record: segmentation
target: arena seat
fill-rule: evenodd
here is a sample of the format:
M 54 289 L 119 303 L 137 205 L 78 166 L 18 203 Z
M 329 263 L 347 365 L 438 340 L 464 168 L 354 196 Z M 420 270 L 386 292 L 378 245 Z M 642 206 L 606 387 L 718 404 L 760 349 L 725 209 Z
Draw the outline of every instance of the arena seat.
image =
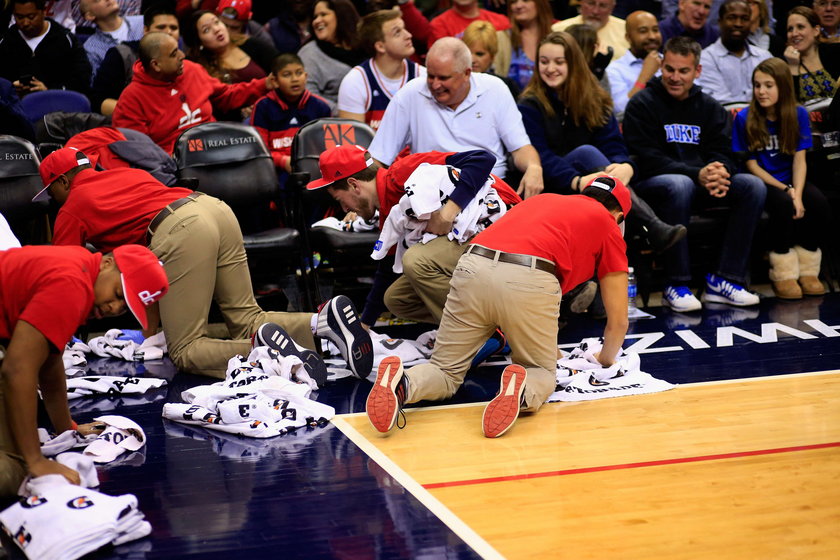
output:
M 318 270 L 315 280 L 319 300 L 329 298 L 329 292 L 321 298 L 320 287 L 321 281 L 328 281 L 331 286 L 340 286 L 340 293 L 346 294 L 359 287 L 358 278 L 371 274 L 375 267 L 370 255 L 378 238 L 378 232 L 346 232 L 324 227 L 310 227 L 311 223 L 321 218 L 326 214 L 342 218 L 342 212 L 325 189 L 306 191 L 306 184 L 310 181 L 322 177 L 318 163 L 320 154 L 330 148 L 348 143 L 368 147 L 375 133 L 367 124 L 355 120 L 336 118 L 322 118 L 308 123 L 300 128 L 294 138 L 292 148 L 292 166 L 293 172 L 287 185 L 290 191 L 297 194 L 302 222 L 299 227 L 305 234 L 307 243 L 312 251 L 320 253 L 322 265 Z M 348 294 L 353 299 L 358 301 L 358 297 Z
M 37 91 L 24 96 L 21 102 L 24 111 L 33 123 L 38 121 L 45 115 L 54 112 L 70 112 L 91 113 L 90 103 L 86 96 L 76 91 L 68 90 L 49 89 L 42 91 Z
M 22 244 L 42 244 L 48 242 L 47 212 L 49 207 L 47 202 L 32 203 L 32 199 L 43 187 L 39 172 L 40 156 L 32 143 L 25 139 L 8 135 L 0 135 L 0 160 L 4 161 L 0 168 L 0 211 L 7 220 L 13 232 Z
M 295 223 L 293 210 L 281 204 L 276 212 L 271 211 L 270 204 L 280 204 L 280 192 L 278 180 L 272 159 L 260 136 L 254 128 L 243 124 L 226 122 L 210 122 L 188 129 L 177 139 L 173 155 L 181 183 L 193 183 L 195 189 L 223 200 L 231 207 L 239 220 L 253 281 L 256 287 L 268 284 L 284 286 L 288 277 L 300 273 L 299 298 L 287 294 L 293 305 L 297 310 L 314 310 L 300 234 L 296 228 L 287 226 Z

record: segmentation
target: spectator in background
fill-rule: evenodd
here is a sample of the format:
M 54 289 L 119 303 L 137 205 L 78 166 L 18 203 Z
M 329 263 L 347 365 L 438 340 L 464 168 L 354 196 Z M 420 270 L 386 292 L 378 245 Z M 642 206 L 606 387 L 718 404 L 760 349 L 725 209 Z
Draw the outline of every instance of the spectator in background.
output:
M 770 14 L 765 0 L 748 0 L 751 12 L 750 27 L 750 33 L 748 40 L 751 44 L 768 51 L 774 56 L 782 58 L 785 45 L 785 40 L 772 33 L 770 23 Z
M 475 20 L 489 21 L 499 31 L 507 31 L 510 27 L 510 21 L 503 15 L 480 8 L 477 0 L 453 0 L 451 8 L 431 20 L 427 44 L 430 48 L 439 39 L 443 37 L 456 37 L 460 38 L 468 25 Z
M 131 81 L 133 74 L 133 66 L 137 59 L 137 53 L 139 46 L 139 40 L 119 44 L 107 51 L 101 65 L 95 75 L 90 96 L 93 109 L 110 116 L 113 112 L 120 94 Z M 147 9 L 143 15 L 144 23 L 144 35 L 153 32 L 160 32 L 168 34 L 177 41 L 180 39 L 180 26 L 173 9 L 162 5 L 158 5 Z
M 595 76 L 603 89 L 609 93 L 610 89 L 608 79 L 605 73 L 606 69 L 612 58 L 612 51 L 603 47 L 599 42 L 597 34 L 593 28 L 587 24 L 577 24 L 568 27 L 566 32 L 570 34 L 575 40 L 580 48 L 584 58 L 586 65 Z
M 758 305 L 759 297 L 743 288 L 748 281 L 748 268 L 753 236 L 764 206 L 766 189 L 758 178 L 750 174 L 736 173 L 729 134 L 729 115 L 718 102 L 703 92 L 694 82 L 701 72 L 699 44 L 685 37 L 675 37 L 665 44 L 660 78 L 653 78 L 645 89 L 635 95 L 627 104 L 623 126 L 624 137 L 638 169 L 634 189 L 642 197 L 650 201 L 660 216 L 669 223 L 688 224 L 695 201 L 702 204 L 729 205 L 731 214 L 725 228 L 723 245 L 717 271 L 707 275 L 703 301 L 745 306 Z M 662 304 L 678 312 L 698 311 L 703 306 L 689 288 L 691 273 L 687 239 L 683 239 L 665 254 L 666 280 Z
M 610 89 L 616 115 L 621 121 L 628 100 L 640 91 L 644 89 L 648 81 L 659 72 L 661 57 L 659 51 L 662 45 L 662 38 L 657 20 L 651 13 L 643 11 L 635 11 L 628 16 L 626 22 L 626 36 L 630 46 L 624 56 L 611 62 L 607 68 L 606 73 L 609 79 Z
M 335 113 L 341 81 L 351 68 L 363 62 L 365 58 L 364 53 L 353 49 L 356 38 L 356 29 L 360 18 L 353 4 L 348 0 L 319 0 L 313 4 L 311 27 L 315 39 L 302 46 L 298 53 L 308 71 L 307 89 L 327 100 Z
M 565 31 L 569 26 L 577 24 L 588 24 L 596 30 L 600 44 L 605 48 L 611 47 L 613 51 L 613 58 L 617 59 L 624 55 L 629 46 L 626 35 L 625 21 L 621 19 L 611 15 L 615 7 L 615 0 L 582 0 L 580 7 L 580 15 L 555 24 L 551 28 L 555 31 Z
M 184 130 L 202 123 L 214 121 L 213 113 L 215 109 L 227 111 L 249 106 L 268 91 L 275 88 L 277 84 L 273 76 L 234 84 L 225 84 L 210 76 L 202 66 L 186 60 L 176 40 L 166 33 L 148 33 L 140 42 L 139 59 L 135 64 L 133 80 L 120 95 L 112 120 L 114 126 L 134 129 L 147 135 L 168 153 L 172 153 L 176 139 Z
M 85 19 L 94 23 L 96 29 L 83 45 L 91 65 L 92 76 L 96 74 L 108 50 L 116 45 L 130 41 L 139 41 L 143 34 L 143 17 L 139 15 L 121 17 L 120 8 L 116 0 L 80 0 L 79 7 Z
M 830 218 L 829 204 L 819 188 L 806 181 L 807 167 L 805 151 L 812 146 L 808 111 L 796 103 L 791 74 L 784 61 L 773 58 L 760 63 L 753 73 L 754 95 L 749 106 L 738 113 L 734 123 L 732 143 L 733 150 L 747 154 L 746 166 L 748 171 L 764 182 L 767 189 L 766 209 L 770 221 L 768 232 L 770 239 L 770 278 L 775 295 L 783 299 L 799 299 L 804 295 L 823 295 L 826 291 L 818 278 L 821 259 L 820 245 L 832 236 L 827 228 Z
M 294 135 L 301 126 L 313 120 L 331 116 L 331 111 L 326 101 L 306 90 L 306 71 L 300 58 L 296 54 L 286 53 L 275 58 L 272 74 L 278 85 L 277 88 L 258 100 L 251 115 L 250 124 L 256 128 L 270 152 L 275 165 L 280 173 L 281 184 L 285 184 L 287 174 L 291 172 L 291 148 Z
M 546 191 L 562 194 L 577 194 L 594 179 L 601 175 L 610 175 L 619 179 L 626 185 L 634 175 L 634 169 L 613 112 L 609 95 L 598 83 L 589 68 L 578 44 L 567 32 L 553 32 L 541 41 L 538 54 L 538 69 L 532 81 L 524 91 L 519 104 L 526 130 L 540 157 Z M 629 217 L 647 228 L 647 237 L 655 250 L 664 250 L 686 234 L 683 226 L 669 226 L 658 219 L 646 203 L 633 195 L 633 209 Z
M 514 99 L 518 98 L 521 89 L 515 81 L 507 76 L 499 76 L 495 71 L 493 64 L 498 51 L 498 33 L 490 22 L 481 20 L 472 22 L 465 30 L 462 39 L 471 51 L 472 59 L 471 69 L 473 73 L 478 72 L 484 73 L 498 77 L 506 84 Z
M 747 41 L 751 14 L 747 0 L 727 0 L 721 5 L 718 22 L 720 33 L 719 39 L 703 50 L 700 61 L 703 71 L 697 80 L 697 84 L 702 87 L 704 92 L 722 104 L 745 103 L 751 99 L 753 71 L 758 64 L 772 56 L 768 51 L 752 45 Z
M 709 21 L 712 0 L 679 0 L 679 12 L 672 15 L 662 20 L 659 25 L 663 43 L 674 37 L 684 36 L 694 40 L 703 48 L 712 44 L 719 36 L 719 32 Z
M 227 27 L 214 12 L 198 11 L 192 14 L 189 24 L 183 30 L 182 35 L 188 48 L 188 58 L 202 65 L 211 76 L 225 83 L 237 83 L 265 77 L 271 70 L 274 57 L 278 54 L 272 47 L 268 47 L 254 39 L 239 35 L 239 39 L 233 40 Z
M 662 4 L 660 16 L 660 20 L 666 20 L 677 14 L 679 7 L 679 0 L 662 0 Z M 768 12 L 768 24 L 771 28 L 775 26 L 776 22 L 774 17 L 773 0 L 766 0 L 765 4 Z M 711 0 L 710 9 L 710 14 L 717 14 L 721 5 L 724 0 Z M 709 23 L 713 28 L 717 29 L 717 23 L 714 17 Z M 782 0 L 782 2 L 777 4 L 783 4 L 786 2 L 799 2 L 802 0 Z
M 840 43 L 819 43 L 821 31 L 818 17 L 814 11 L 804 6 L 797 6 L 788 13 L 787 44 L 784 55 L 793 76 L 794 90 L 798 103 L 804 103 L 812 99 L 832 98 L 837 90 L 836 80 L 840 75 Z
M 267 28 L 276 49 L 281 53 L 298 52 L 303 44 L 310 40 L 311 36 L 310 22 L 312 18 L 308 0 L 288 0 L 280 4 L 281 8 L 280 14 L 268 21 Z
M 72 14 L 75 24 L 75 32 L 77 36 L 85 37 L 95 32 L 95 26 L 93 22 L 86 19 L 80 8 L 80 4 L 81 0 L 72 0 Z M 122 16 L 133 16 L 142 14 L 142 4 L 141 0 L 117 0 Z
M 71 89 L 85 94 L 89 91 L 91 78 L 91 67 L 84 50 L 71 32 L 45 17 L 45 0 L 12 0 L 12 13 L 15 23 L 0 40 L 0 76 L 12 82 L 17 92 L 21 97 L 31 92 L 52 89 Z
M 840 42 L 840 0 L 814 0 L 813 9 L 820 21 L 821 33 L 820 42 L 835 43 Z
M 375 130 L 379 128 L 382 117 L 390 101 L 400 88 L 416 77 L 425 77 L 425 68 L 408 59 L 416 52 L 412 42 L 412 35 L 407 31 L 399 10 L 379 10 L 363 17 L 358 28 L 358 46 L 372 57 L 347 72 L 341 83 L 338 95 L 338 106 L 339 116 L 367 123 Z
M 0 77 L 0 134 L 7 134 L 20 137 L 30 141 L 35 141 L 34 129 L 28 117 L 23 110 L 18 96 L 10 81 Z
M 511 61 L 508 76 L 515 81 L 520 88 L 526 87 L 534 72 L 538 44 L 551 30 L 551 26 L 554 20 L 548 0 L 509 0 L 508 5 L 508 16 L 510 20 L 510 37 L 512 48 Z
M 271 49 L 275 50 L 274 44 L 271 37 L 258 22 L 252 20 L 251 0 L 221 0 L 217 6 L 215 12 L 220 19 L 227 27 L 233 40 L 238 41 L 251 38 Z
M 412 153 L 435 151 L 461 151 L 480 149 L 490 152 L 496 160 L 493 172 L 504 179 L 507 172 L 507 153 L 511 154 L 515 166 L 523 175 L 518 189 L 528 197 L 543 191 L 542 170 L 537 152 L 531 144 L 513 100 L 504 84 L 494 77 L 471 72 L 472 59 L 470 51 L 462 41 L 445 36 L 432 46 L 427 56 L 427 80 L 414 80 L 401 89 L 391 101 L 369 150 L 373 157 L 386 165 L 393 163 L 402 147 L 408 145 Z

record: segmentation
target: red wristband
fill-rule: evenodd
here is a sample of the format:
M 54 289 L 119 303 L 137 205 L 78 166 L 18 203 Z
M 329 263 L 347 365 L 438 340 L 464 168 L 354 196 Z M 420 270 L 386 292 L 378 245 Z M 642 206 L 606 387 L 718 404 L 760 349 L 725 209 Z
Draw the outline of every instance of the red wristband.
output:
M 71 429 L 75 431 L 79 430 L 78 429 L 78 425 L 75 421 L 71 420 Z
M 646 84 L 640 81 L 636 81 L 635 83 L 635 87 L 641 89 L 645 89 L 646 85 Z

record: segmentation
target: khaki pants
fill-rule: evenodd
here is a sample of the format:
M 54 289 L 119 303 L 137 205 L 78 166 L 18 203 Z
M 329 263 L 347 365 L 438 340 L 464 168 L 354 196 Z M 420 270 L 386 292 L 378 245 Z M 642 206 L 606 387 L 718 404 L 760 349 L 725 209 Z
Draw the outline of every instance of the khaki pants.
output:
M 451 397 L 461 385 L 476 353 L 498 326 L 504 332 L 510 345 L 512 362 L 526 367 L 527 377 L 524 394 L 527 411 L 537 411 L 556 387 L 556 372 L 558 319 L 561 294 L 559 282 L 553 274 L 524 266 L 500 262 L 473 254 L 463 254 L 454 272 L 430 363 L 418 365 L 407 370 L 409 389 L 406 402 L 417 402 L 421 400 L 441 400 Z
M 6 409 L 4 397 L 4 382 L 0 378 L 0 499 L 12 497 L 16 495 L 19 487 L 28 472 L 22 457 L 18 453 L 9 430 L 9 425 L 6 414 Z
M 439 324 L 450 287 L 450 280 L 459 259 L 469 245 L 448 240 L 446 236 L 441 236 L 425 244 L 419 243 L 409 248 L 404 255 L 402 261 L 404 272 L 386 291 L 384 301 L 389 311 L 399 318 L 428 323 Z
M 312 349 L 316 348 L 310 326 L 312 314 L 305 313 L 264 312 L 257 304 L 253 292 L 241 230 L 233 212 L 223 201 L 204 195 L 178 208 L 161 223 L 152 237 L 149 247 L 162 262 L 170 283 L 169 293 L 160 300 L 161 321 L 172 360 L 182 370 L 224 379 L 227 361 L 236 354 L 247 355 L 251 349 L 250 337 L 263 322 L 274 322 L 284 328 L 300 345 Z M 211 339 L 207 333 L 209 309 L 213 300 L 218 304 L 232 340 Z

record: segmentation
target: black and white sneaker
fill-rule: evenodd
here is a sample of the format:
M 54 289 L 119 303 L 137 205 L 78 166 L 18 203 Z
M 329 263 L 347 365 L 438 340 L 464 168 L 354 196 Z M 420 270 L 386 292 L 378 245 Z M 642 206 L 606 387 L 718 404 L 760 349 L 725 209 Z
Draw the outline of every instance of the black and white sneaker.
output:
M 373 348 L 369 332 L 363 327 L 352 301 L 346 296 L 337 296 L 324 303 L 318 312 L 317 335 L 331 340 L 337 347 L 344 358 L 353 374 L 362 379 L 366 378 L 371 373 L 373 366 Z
M 323 387 L 326 382 L 328 373 L 325 363 L 318 353 L 298 345 L 284 329 L 275 323 L 264 323 L 257 330 L 253 337 L 252 347 L 265 346 L 277 351 L 282 356 L 296 356 L 301 360 L 308 375 L 317 383 L 318 387 Z

